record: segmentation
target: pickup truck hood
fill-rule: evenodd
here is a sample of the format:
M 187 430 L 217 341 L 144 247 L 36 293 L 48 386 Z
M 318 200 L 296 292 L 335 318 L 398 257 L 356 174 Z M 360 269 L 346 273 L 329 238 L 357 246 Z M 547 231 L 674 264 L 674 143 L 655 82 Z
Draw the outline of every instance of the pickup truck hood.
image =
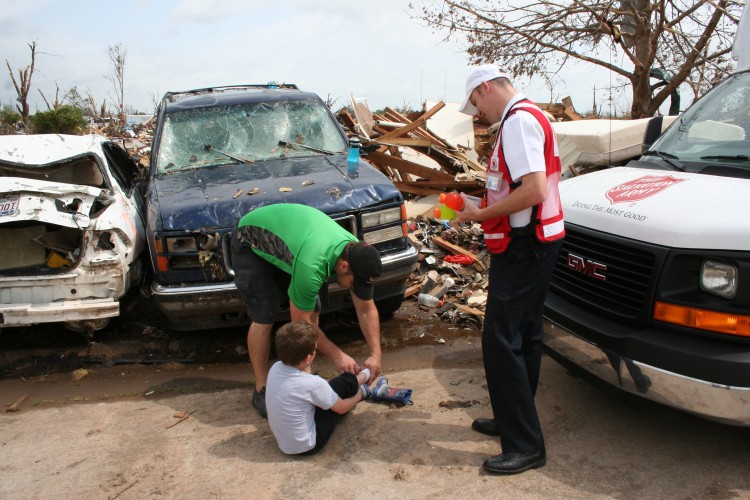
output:
M 360 162 L 358 177 L 351 179 L 347 174 L 345 155 L 332 155 L 277 160 L 238 165 L 230 165 L 156 176 L 150 180 L 148 194 L 149 214 L 156 219 L 154 230 L 173 231 L 205 231 L 233 227 L 240 218 L 253 209 L 268 204 L 282 202 L 305 204 L 319 209 L 329 214 L 338 214 L 368 206 L 401 199 L 400 193 L 386 177 L 366 162 Z
M 560 182 L 560 193 L 566 221 L 580 226 L 637 240 L 675 248 L 741 250 L 750 250 L 750 218 L 747 213 L 750 205 L 750 180 L 688 173 L 627 167 L 618 167 L 590 173 Z

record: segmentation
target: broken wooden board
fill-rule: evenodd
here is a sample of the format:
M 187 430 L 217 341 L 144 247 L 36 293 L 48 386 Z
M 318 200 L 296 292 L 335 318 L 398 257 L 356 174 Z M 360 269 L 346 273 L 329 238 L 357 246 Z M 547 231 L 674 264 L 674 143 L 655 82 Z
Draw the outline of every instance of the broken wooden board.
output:
M 426 112 L 418 119 L 403 127 L 398 128 L 379 138 L 381 140 L 386 140 L 392 138 L 405 136 L 409 132 L 418 128 L 423 124 L 433 115 L 445 106 L 445 103 L 441 102 Z

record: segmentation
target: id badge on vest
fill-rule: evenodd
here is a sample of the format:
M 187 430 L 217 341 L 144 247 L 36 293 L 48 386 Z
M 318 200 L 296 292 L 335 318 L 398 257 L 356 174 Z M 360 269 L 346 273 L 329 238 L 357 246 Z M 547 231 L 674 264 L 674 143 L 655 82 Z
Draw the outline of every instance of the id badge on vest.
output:
M 493 172 L 488 172 L 487 176 L 486 185 L 486 190 L 498 191 L 500 187 L 501 183 L 501 174 Z
M 499 191 L 501 184 L 502 177 L 499 166 L 498 150 L 498 145 L 501 139 L 501 133 L 499 130 L 495 143 L 491 152 L 488 171 L 487 170 L 486 189 L 488 190 L 495 191 Z

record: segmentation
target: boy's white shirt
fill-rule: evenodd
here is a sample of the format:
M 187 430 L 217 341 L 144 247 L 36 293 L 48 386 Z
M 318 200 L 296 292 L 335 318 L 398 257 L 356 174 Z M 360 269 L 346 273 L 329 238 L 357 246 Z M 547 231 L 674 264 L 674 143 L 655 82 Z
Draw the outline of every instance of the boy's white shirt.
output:
M 330 409 L 339 398 L 325 379 L 277 361 L 270 369 L 266 387 L 266 406 L 269 424 L 281 451 L 288 454 L 296 454 L 308 451 L 316 445 L 316 431 L 314 418 L 316 406 L 326 410 Z

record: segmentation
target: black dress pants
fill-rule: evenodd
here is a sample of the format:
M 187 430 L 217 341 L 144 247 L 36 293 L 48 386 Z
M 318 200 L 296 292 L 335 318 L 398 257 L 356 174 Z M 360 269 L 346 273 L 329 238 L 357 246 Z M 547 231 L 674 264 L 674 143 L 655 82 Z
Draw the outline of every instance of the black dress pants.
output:
M 551 243 L 541 243 L 533 235 L 513 238 L 504 253 L 492 255 L 489 272 L 488 300 L 482 342 L 484 366 L 494 418 L 500 432 L 502 451 L 507 453 L 536 451 L 544 448 L 544 439 L 534 400 L 539 379 L 542 351 L 543 328 L 542 313 L 551 275 L 561 244 L 561 240 Z

